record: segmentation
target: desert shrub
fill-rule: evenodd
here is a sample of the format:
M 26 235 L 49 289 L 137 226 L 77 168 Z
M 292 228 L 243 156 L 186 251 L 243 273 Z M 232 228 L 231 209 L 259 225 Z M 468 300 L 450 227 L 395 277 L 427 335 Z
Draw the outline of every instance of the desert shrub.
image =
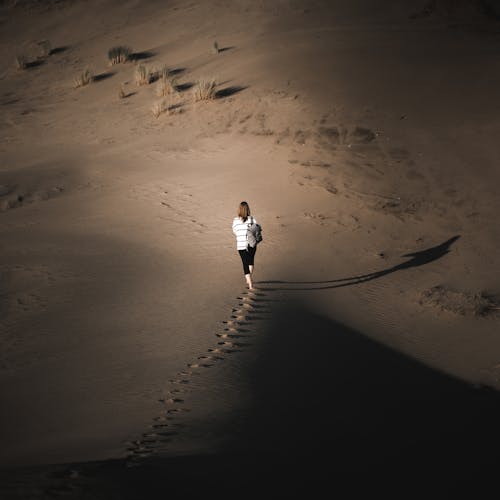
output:
M 159 79 L 156 91 L 158 96 L 163 97 L 169 95 L 175 95 L 177 92 L 177 82 L 175 78 L 171 75 L 165 67 L 159 72 Z
M 168 78 L 171 77 L 171 73 L 168 67 L 169 66 L 164 65 L 157 71 L 157 75 L 159 79 L 163 79 L 163 80 Z
M 152 77 L 152 73 L 151 72 L 145 65 L 141 64 L 140 64 L 136 66 L 135 71 L 135 79 L 136 82 L 138 86 L 147 85 L 151 82 Z
M 217 85 L 215 79 L 209 79 L 211 80 L 203 79 L 199 79 L 194 88 L 193 93 L 195 101 L 204 101 L 214 99 L 216 96 L 216 87 Z
M 75 88 L 77 88 L 85 86 L 89 84 L 93 81 L 93 72 L 88 68 L 86 68 L 75 78 L 74 83 Z
M 44 58 L 48 57 L 52 53 L 52 49 L 51 44 L 49 40 L 42 40 L 37 43 L 37 44 L 40 50 L 40 55 Z
M 130 60 L 132 55 L 132 48 L 125 46 L 116 46 L 108 49 L 108 59 L 111 65 L 115 65 L 117 64 L 126 62 Z
M 214 41 L 213 45 L 212 46 L 212 50 L 211 50 L 213 54 L 218 54 L 220 50 L 219 51 L 219 46 L 217 41 Z
M 127 94 L 123 85 L 120 85 L 119 89 L 118 90 L 118 97 L 119 99 L 123 99 L 127 97 Z
M 152 106 L 151 111 L 154 117 L 157 118 L 164 113 L 170 115 L 179 114 L 183 112 L 182 106 L 179 104 L 169 104 L 166 100 L 162 100 L 157 102 Z
M 167 103 L 163 100 L 162 100 L 153 104 L 151 111 L 154 117 L 157 118 L 168 109 Z
M 16 66 L 18 70 L 23 70 L 27 68 L 28 64 L 27 58 L 23 55 L 17 55 L 15 59 Z

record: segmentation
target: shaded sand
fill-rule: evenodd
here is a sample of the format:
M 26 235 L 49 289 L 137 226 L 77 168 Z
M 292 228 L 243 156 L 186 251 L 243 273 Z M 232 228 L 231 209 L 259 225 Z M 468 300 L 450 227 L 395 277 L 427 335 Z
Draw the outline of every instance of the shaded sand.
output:
M 63 493 L 67 498 L 134 498 L 165 493 L 189 496 L 214 491 L 224 498 L 236 495 L 249 498 L 262 493 L 277 495 L 318 495 L 325 488 L 333 494 L 360 495 L 378 491 L 395 498 L 402 494 L 409 498 L 451 498 L 459 494 L 482 495 L 495 485 L 496 450 L 500 437 L 497 424 L 500 413 L 500 399 L 496 391 L 472 386 L 417 362 L 313 311 L 302 301 L 281 294 L 282 303 L 272 307 L 272 319 L 256 334 L 252 335 L 253 347 L 225 356 L 223 365 L 210 370 L 219 372 L 220 393 L 198 381 L 198 389 L 191 389 L 197 415 L 187 414 L 165 421 L 162 432 L 156 429 L 156 438 L 149 437 L 150 449 L 164 452 L 141 459 L 78 463 L 42 469 L 29 469 L 9 475 L 5 480 L 7 486 L 36 484 L 40 499 Z M 194 442 L 212 441 L 211 450 L 192 450 L 172 455 L 165 451 L 182 432 Z M 195 404 L 207 396 L 207 390 L 218 399 L 218 414 L 200 414 Z M 235 405 L 235 384 L 245 391 L 245 404 Z M 209 369 L 199 377 L 213 382 Z M 245 381 L 228 382 L 235 373 Z M 307 324 L 307 340 L 303 337 Z
M 0 7 L 0 284 L 1 498 L 48 498 L 64 493 L 77 498 L 137 498 L 153 492 L 199 493 L 224 486 L 232 494 L 259 494 L 265 480 L 274 492 L 319 491 L 321 486 L 399 492 L 406 498 L 486 489 L 496 458 L 500 379 L 498 223 L 499 50 L 498 19 L 479 2 L 357 2 L 107 2 L 5 3 Z M 237 203 L 248 199 L 265 233 L 257 254 L 256 294 L 246 294 L 230 225 Z M 165 99 L 177 112 L 152 116 L 157 84 L 137 86 L 133 75 L 138 62 L 156 71 L 165 64 L 176 77 L 178 94 Z M 198 78 L 213 78 L 218 82 L 215 100 L 195 103 L 192 92 Z M 107 50 L 118 43 L 132 46 L 134 61 L 109 67 Z M 91 85 L 75 90 L 72 80 L 88 65 L 97 77 Z M 476 297 L 488 297 L 487 315 L 474 315 Z M 40 59 L 38 41 L 49 38 L 54 51 Z M 13 58 L 21 53 L 30 59 L 27 70 L 17 70 Z M 440 290 L 438 299 L 423 301 L 431 290 Z

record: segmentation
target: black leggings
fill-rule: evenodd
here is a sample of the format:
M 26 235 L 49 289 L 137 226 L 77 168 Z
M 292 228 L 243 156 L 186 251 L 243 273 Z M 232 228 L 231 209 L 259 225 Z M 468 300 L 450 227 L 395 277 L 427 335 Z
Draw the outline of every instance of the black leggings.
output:
M 243 270 L 245 275 L 250 274 L 249 266 L 254 264 L 254 258 L 256 251 L 257 247 L 256 246 L 252 248 L 252 247 L 248 246 L 246 250 L 238 250 L 238 252 L 241 258 L 243 266 Z

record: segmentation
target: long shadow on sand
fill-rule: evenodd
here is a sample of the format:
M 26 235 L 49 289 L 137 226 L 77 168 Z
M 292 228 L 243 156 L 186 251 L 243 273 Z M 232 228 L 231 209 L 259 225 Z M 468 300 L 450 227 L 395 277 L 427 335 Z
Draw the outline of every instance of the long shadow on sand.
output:
M 316 290 L 337 288 L 354 285 L 380 278 L 389 274 L 399 271 L 428 264 L 441 258 L 449 252 L 452 244 L 461 237 L 457 235 L 436 246 L 420 251 L 403 255 L 403 257 L 410 257 L 410 259 L 404 262 L 386 269 L 362 275 L 319 281 L 291 281 L 269 280 L 257 282 L 260 285 L 322 285 L 324 286 L 304 287 L 266 287 L 262 289 L 267 290 Z

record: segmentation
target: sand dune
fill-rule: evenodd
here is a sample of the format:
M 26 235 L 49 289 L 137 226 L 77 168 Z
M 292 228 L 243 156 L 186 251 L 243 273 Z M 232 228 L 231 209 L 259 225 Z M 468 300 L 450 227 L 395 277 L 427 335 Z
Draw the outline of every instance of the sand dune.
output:
M 153 494 L 168 479 L 170 493 L 197 493 L 219 485 L 221 464 L 230 491 L 254 496 L 266 480 L 273 492 L 319 491 L 322 485 L 345 487 L 364 475 L 382 492 L 387 470 L 397 470 L 393 491 L 417 478 L 412 472 L 425 463 L 416 487 L 403 496 L 449 495 L 471 488 L 496 461 L 499 372 L 499 303 L 497 250 L 499 102 L 498 17 L 495 2 L 322 2 L 240 2 L 78 1 L 1 3 L 0 10 L 0 161 L 0 298 L 1 490 L 7 498 L 49 498 L 63 492 L 70 497 L 108 498 L 111 490 L 124 499 Z M 254 294 L 246 291 L 230 227 L 238 202 L 247 199 L 264 229 L 264 241 L 258 248 Z M 213 99 L 197 101 L 194 92 L 200 79 L 216 81 Z M 107 55 L 112 46 L 129 46 L 131 60 L 110 66 Z M 158 97 L 163 67 L 175 92 Z M 75 88 L 75 80 L 88 67 L 94 76 L 91 84 Z M 140 64 L 150 73 L 149 84 L 137 85 L 135 74 Z M 242 491 L 241 470 L 252 474 Z

